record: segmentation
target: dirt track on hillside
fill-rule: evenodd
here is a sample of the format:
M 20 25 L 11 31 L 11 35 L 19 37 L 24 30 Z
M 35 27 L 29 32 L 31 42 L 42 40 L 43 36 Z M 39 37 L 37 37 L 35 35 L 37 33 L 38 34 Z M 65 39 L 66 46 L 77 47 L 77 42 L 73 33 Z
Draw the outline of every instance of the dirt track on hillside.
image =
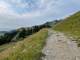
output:
M 50 35 L 47 39 L 47 41 L 45 46 L 42 52 L 43 52 L 43 54 L 47 55 L 44 57 L 42 57 L 42 60 L 80 60 L 80 48 L 78 48 L 76 43 L 62 33 L 49 30 L 49 35 Z

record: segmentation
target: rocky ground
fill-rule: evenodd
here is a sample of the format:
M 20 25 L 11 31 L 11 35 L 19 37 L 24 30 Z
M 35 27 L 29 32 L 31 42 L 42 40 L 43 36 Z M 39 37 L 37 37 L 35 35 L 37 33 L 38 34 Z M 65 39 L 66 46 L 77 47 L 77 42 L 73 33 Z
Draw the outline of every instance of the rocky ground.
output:
M 69 38 L 62 33 L 53 31 L 51 30 L 49 30 L 49 35 L 50 35 L 47 39 L 46 45 L 45 46 L 42 52 L 43 52 L 43 54 L 47 55 L 44 57 L 42 57 L 42 60 L 80 60 L 80 48 L 76 46 L 78 45 L 74 42 L 76 41 L 71 41 L 73 40 Z

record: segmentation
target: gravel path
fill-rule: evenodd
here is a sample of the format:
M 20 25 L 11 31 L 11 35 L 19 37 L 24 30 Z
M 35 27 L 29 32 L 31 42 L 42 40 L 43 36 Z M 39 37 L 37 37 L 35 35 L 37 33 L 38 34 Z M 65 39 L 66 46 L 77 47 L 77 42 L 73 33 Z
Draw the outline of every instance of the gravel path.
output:
M 51 31 L 49 33 L 50 35 L 47 39 L 46 45 L 43 50 L 43 52 L 42 50 L 43 54 L 47 55 L 44 57 L 42 57 L 42 60 L 80 60 L 80 47 L 79 49 L 74 41 L 71 41 L 71 39 L 67 37 L 62 33 L 57 32 L 53 31 L 55 32 Z

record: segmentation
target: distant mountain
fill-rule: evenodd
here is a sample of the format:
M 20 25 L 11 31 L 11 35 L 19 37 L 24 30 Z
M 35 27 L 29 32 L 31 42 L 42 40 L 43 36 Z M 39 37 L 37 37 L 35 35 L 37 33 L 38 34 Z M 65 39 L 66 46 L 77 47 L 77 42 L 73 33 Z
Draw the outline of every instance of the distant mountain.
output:
M 52 20 L 54 21 L 46 22 L 45 25 L 47 25 L 48 27 L 52 27 L 59 23 L 61 20 Z
M 28 36 L 33 34 L 44 28 L 51 28 L 51 27 L 59 22 L 60 21 L 56 20 L 54 21 L 48 22 L 41 25 L 37 25 L 30 27 L 23 27 L 9 31 L 0 31 L 0 43 L 1 45 L 6 43 L 19 41 L 24 39 L 25 37 L 29 37 Z
M 0 33 L 6 33 L 8 31 L 0 31 Z
M 11 42 L 16 42 L 22 40 L 26 37 L 28 37 L 28 36 L 33 34 L 44 28 L 48 28 L 50 26 L 46 24 L 41 24 L 43 25 L 38 25 L 30 27 L 22 27 L 14 30 L 8 31 L 0 31 L 0 45 Z
M 0 35 L 3 35 L 8 32 L 6 31 L 0 31 Z

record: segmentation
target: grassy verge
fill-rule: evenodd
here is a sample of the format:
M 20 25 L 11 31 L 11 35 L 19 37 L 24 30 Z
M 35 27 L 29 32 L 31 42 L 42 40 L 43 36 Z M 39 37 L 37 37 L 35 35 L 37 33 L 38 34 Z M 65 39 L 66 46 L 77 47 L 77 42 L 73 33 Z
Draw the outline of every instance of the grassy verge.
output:
M 24 40 L 17 43 L 13 46 L 14 47 L 9 48 L 1 53 L 0 54 L 0 60 L 39 60 L 42 55 L 42 51 L 41 53 L 43 47 L 45 43 L 45 40 L 48 34 L 48 30 L 46 29 L 42 29 L 42 30 L 35 34 L 29 37 L 24 39 Z

